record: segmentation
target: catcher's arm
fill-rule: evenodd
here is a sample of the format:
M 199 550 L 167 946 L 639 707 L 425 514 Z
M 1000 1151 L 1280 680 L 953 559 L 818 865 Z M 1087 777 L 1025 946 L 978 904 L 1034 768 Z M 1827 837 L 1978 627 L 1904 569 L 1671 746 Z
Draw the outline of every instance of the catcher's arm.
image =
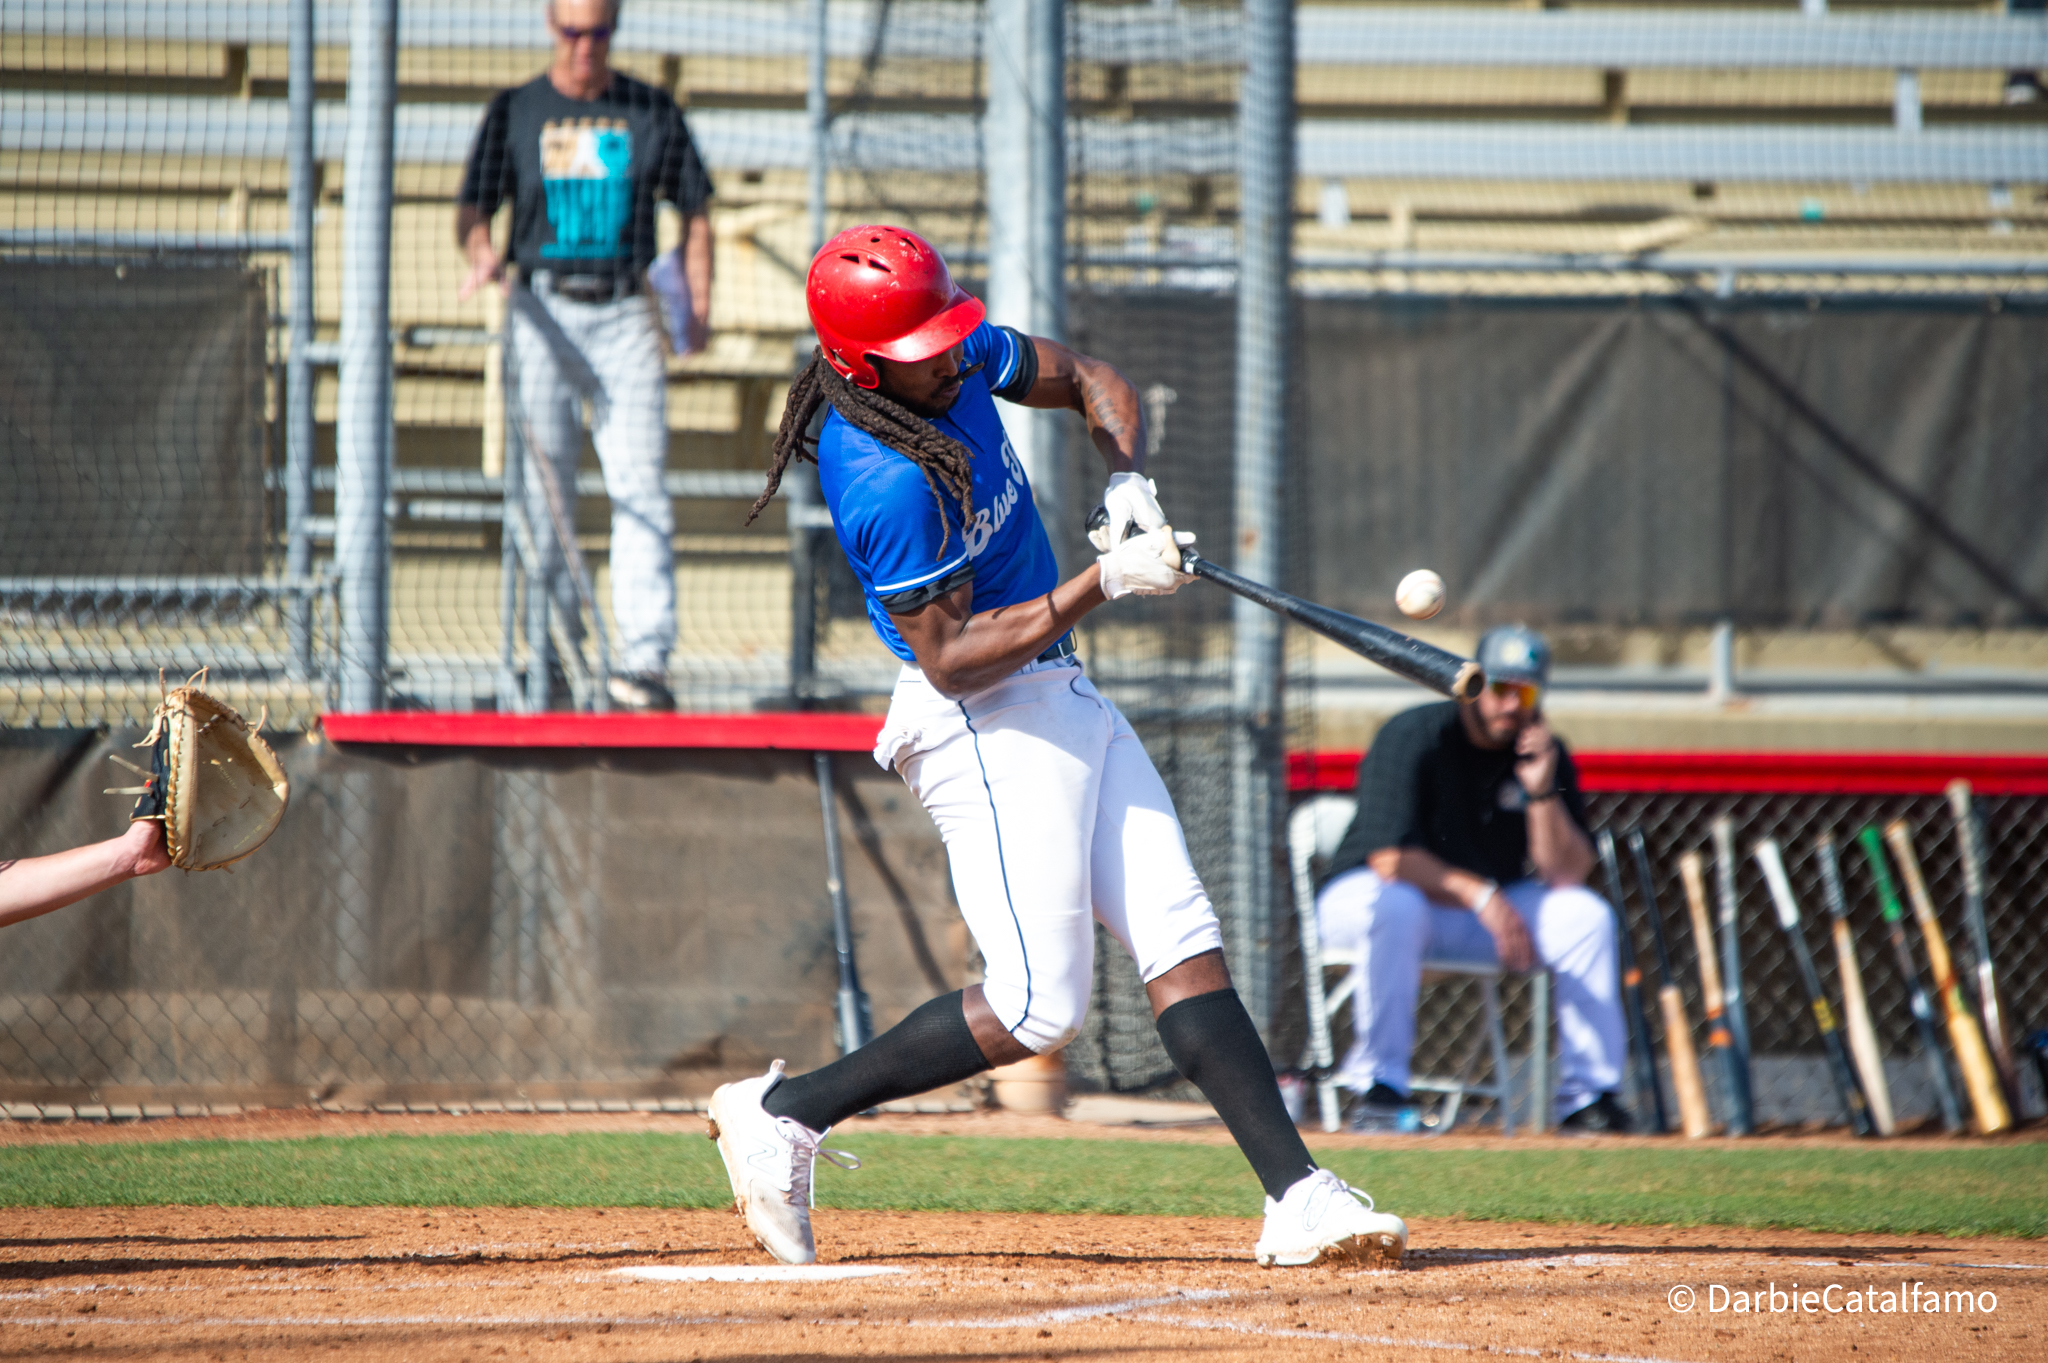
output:
M 161 823 L 151 820 L 136 820 L 122 836 L 51 855 L 0 862 L 0 928 L 62 908 L 125 881 L 164 870 L 171 864 L 165 849 Z

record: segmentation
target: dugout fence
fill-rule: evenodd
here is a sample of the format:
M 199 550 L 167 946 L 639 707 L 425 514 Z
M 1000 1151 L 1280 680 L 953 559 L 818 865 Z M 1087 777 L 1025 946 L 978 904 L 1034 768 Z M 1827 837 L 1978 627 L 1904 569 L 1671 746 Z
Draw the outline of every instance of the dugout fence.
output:
M 1747 503 L 1695 531 L 1682 587 L 1649 603 L 1582 591 L 1611 547 L 1543 498 L 1507 495 L 1634 469 L 1635 490 L 1578 511 L 1613 524 L 1643 515 L 1665 470 L 1576 391 L 1544 408 L 1564 317 L 1628 355 L 1684 310 L 1723 320 L 1792 376 L 1796 390 L 2037 599 L 2048 590 L 2021 471 L 2043 456 L 2039 374 L 2021 364 L 1979 398 L 1970 475 L 1870 440 L 1891 417 L 1878 382 L 1811 383 L 1803 359 L 1856 351 L 1925 377 L 1895 323 L 1915 309 L 1951 355 L 2033 355 L 2048 278 L 2048 126 L 2013 78 L 2048 65 L 2048 26 L 1955 3 L 1834 14 L 1782 9 L 1054 4 L 1055 88 L 1058 174 L 1013 194 L 1015 88 L 998 86 L 1023 0 L 629 0 L 611 53 L 616 67 L 676 95 L 718 185 L 712 346 L 667 364 L 668 463 L 680 614 L 668 682 L 688 711 L 873 708 L 893 677 L 816 510 L 789 496 L 742 528 L 805 327 L 799 278 L 819 231 L 883 217 L 940 242 L 968 284 L 997 298 L 1019 210 L 1058 224 L 1027 285 L 1061 297 L 1067 338 L 1118 362 L 1143 391 L 1169 508 L 1214 554 L 1350 609 L 1380 611 L 1389 564 L 1460 562 L 1455 632 L 1514 613 L 1601 636 L 1575 662 L 1603 666 L 1613 631 L 1729 620 L 1760 628 L 1919 626 L 2026 656 L 2039 613 L 1972 570 L 1897 499 L 1872 494 L 1782 398 L 1738 393 L 1777 477 L 1801 483 L 1805 519 L 1765 545 L 1840 543 L 1874 523 L 1885 549 L 1796 600 L 1720 569 L 1749 560 Z M 525 712 L 550 690 L 516 525 L 522 437 L 506 416 L 500 301 L 459 298 L 450 198 L 486 99 L 545 65 L 549 41 L 539 0 L 311 3 L 307 0 L 0 0 L 0 282 L 5 520 L 0 553 L 0 721 L 25 742 L 85 745 L 145 723 L 157 675 L 212 667 L 211 687 L 279 732 L 308 735 L 366 677 L 379 705 L 436 713 Z M 1088 666 L 1136 722 L 1169 782 L 1254 1006 L 1282 1052 L 1290 1045 L 1285 872 L 1275 838 L 1284 747 L 1315 748 L 1330 661 L 1212 593 L 1192 591 L 1090 620 Z M 591 977 L 546 961 L 589 911 L 553 906 L 566 873 L 538 854 L 493 869 L 525 966 L 418 996 L 533 1002 Z M 317 763 L 303 805 L 360 865 L 317 878 L 321 895 L 380 901 L 379 838 L 412 798 L 390 773 L 331 786 Z M 1164 1071 L 1138 992 L 1106 952 L 1087 1081 L 1143 1089 Z M 565 509 L 592 588 L 579 704 L 597 706 L 608 598 L 609 503 L 587 449 Z M 465 788 L 505 812 L 508 850 L 623 816 L 552 778 Z M 1100 470 L 1072 432 L 1032 449 L 1066 553 Z M 1684 348 L 1593 396 L 1647 421 L 1675 369 L 1702 365 Z M 1426 521 L 1370 496 L 1396 484 L 1457 512 Z M 131 1035 L 165 1035 L 163 1016 L 110 1005 Z M 1959 390 L 1937 388 L 1907 415 L 1965 411 Z M 1696 424 L 1668 454 L 1696 466 L 1712 435 Z M 16 841 L 39 847 L 54 825 L 19 823 Z M 257 1028 L 244 996 L 229 1031 Z M 355 65 L 389 41 L 389 68 Z M 1355 402 L 1392 388 L 1419 400 Z

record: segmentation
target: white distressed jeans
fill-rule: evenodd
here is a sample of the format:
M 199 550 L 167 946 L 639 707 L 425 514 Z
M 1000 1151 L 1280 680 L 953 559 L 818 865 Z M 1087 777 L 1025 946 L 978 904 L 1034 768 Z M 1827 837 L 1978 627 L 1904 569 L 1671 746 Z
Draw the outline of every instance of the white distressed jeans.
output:
M 652 301 L 644 293 L 609 302 L 583 303 L 514 285 L 509 293 L 507 366 L 530 434 L 531 457 L 552 467 L 573 525 L 575 475 L 582 447 L 583 402 L 590 401 L 590 429 L 612 510 L 610 549 L 611 605 L 618 635 L 613 670 L 630 674 L 663 676 L 676 634 L 672 506 L 662 484 L 667 448 L 665 366 Z M 523 499 L 550 593 L 574 637 L 581 638 L 581 617 L 573 579 L 558 545 L 538 469 L 528 468 Z
M 1405 1093 L 1409 1089 L 1422 961 L 1429 959 L 1498 963 L 1494 939 L 1472 911 L 1435 904 L 1408 882 L 1383 880 L 1368 867 L 1359 867 L 1329 882 L 1316 899 L 1322 941 L 1328 949 L 1360 953 L 1352 972 L 1356 1034 L 1336 1077 L 1346 1087 L 1362 1093 L 1377 1081 Z M 1620 1090 L 1627 1051 L 1627 1027 L 1621 1006 L 1614 916 L 1605 900 L 1584 887 L 1551 888 L 1532 879 L 1503 886 L 1501 891 L 1528 928 L 1538 960 L 1552 972 L 1560 1059 L 1555 1116 L 1566 1116 L 1605 1092 Z

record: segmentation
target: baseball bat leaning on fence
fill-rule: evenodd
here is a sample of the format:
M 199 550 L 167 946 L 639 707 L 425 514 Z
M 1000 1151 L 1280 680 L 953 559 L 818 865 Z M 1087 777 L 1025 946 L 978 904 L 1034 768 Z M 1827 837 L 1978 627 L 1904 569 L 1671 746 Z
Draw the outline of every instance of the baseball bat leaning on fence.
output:
M 1755 1130 L 1751 1060 L 1751 1035 L 1747 1020 L 1746 995 L 1742 966 L 1739 921 L 1739 892 L 1732 820 L 1724 814 L 1714 820 L 1711 829 L 1715 855 L 1723 1002 L 1731 1041 L 1729 1070 L 1740 1081 L 1731 1089 L 1731 1101 L 1736 1111 L 1730 1134 L 1749 1134 Z
M 1950 1037 L 1972 1105 L 1979 1134 L 1990 1135 L 2012 1128 L 2012 1118 L 1977 1020 L 1965 1006 L 1944 935 L 1925 884 L 1907 825 L 1900 819 L 1888 825 L 1884 834 L 1895 856 L 1911 904 L 1922 931 L 1936 994 L 1943 1010 Z
M 1803 933 L 1800 911 L 1787 875 L 1780 848 L 1773 838 L 1758 841 L 1753 852 L 1762 870 L 1777 913 L 1778 920 L 1787 937 L 1820 1034 L 1830 1072 L 1855 1134 L 1870 1137 L 1874 1130 L 1865 1096 L 1856 1080 L 1832 1010 L 1825 996 L 1810 949 Z
M 1657 1074 L 1650 1032 L 1641 989 L 1642 975 L 1628 924 L 1626 898 L 1611 832 L 1603 828 L 1597 836 L 1598 854 L 1604 870 L 1616 924 L 1621 978 L 1630 1036 L 1630 1050 L 1635 1070 L 1638 1095 L 1647 1095 L 1651 1103 L 1651 1131 L 1662 1135 L 1670 1130 L 1667 1111 Z
M 1728 1096 L 1730 1116 L 1728 1135 L 1747 1135 L 1752 1130 L 1747 1123 L 1750 1108 L 1745 1091 L 1740 1102 L 1735 1095 L 1746 1088 L 1747 1072 L 1735 1062 L 1734 1048 L 1725 1013 L 1725 1001 L 1716 954 L 1712 925 L 1707 906 L 1703 860 L 1697 852 L 1687 852 L 1680 859 L 1680 870 L 1688 904 L 1689 915 L 1696 940 L 1703 1001 L 1709 1037 L 1708 1044 L 1717 1061 Z
M 1339 612 L 1234 574 L 1198 554 L 1193 548 L 1182 549 L 1181 571 L 1205 579 L 1298 622 L 1392 672 L 1461 701 L 1474 698 L 1485 685 L 1484 675 L 1477 663 L 1381 625 Z
M 1858 841 L 1871 870 L 1897 964 L 1908 993 L 1910 1010 L 1913 1014 L 1936 1093 L 1946 1131 L 1961 1131 L 1962 1121 L 1956 1096 L 1941 1050 L 1928 999 L 1921 984 L 1904 925 L 1902 913 L 1877 830 L 1867 825 L 1858 835 Z
M 1664 1025 L 1664 1038 L 1683 1132 L 1690 1139 L 1712 1135 L 1712 1122 L 1693 1038 L 1680 990 L 1675 981 L 1644 839 L 1639 829 L 1631 829 L 1627 835 L 1652 931 L 1660 972 L 1659 1003 Z
M 1824 896 L 1831 919 L 1832 933 L 1843 994 L 1843 1024 L 1876 1132 L 1882 1136 L 1891 1136 L 1896 1128 L 1888 1085 L 1847 917 L 1847 908 L 1835 845 L 1830 834 L 1817 836 L 1815 848 L 1821 872 Z
M 1975 811 L 1971 786 L 1965 779 L 1949 782 L 1946 794 L 1956 821 L 1961 865 L 1965 889 L 1965 919 L 1975 961 L 1974 968 L 1978 1006 L 1988 1047 L 2009 1107 L 2017 1113 L 2019 1101 L 2018 1078 L 1991 956 L 1985 905 L 1985 855 L 1983 826 Z
M 842 844 L 839 832 L 832 758 L 826 751 L 813 753 L 815 774 L 819 785 L 827 864 L 827 887 L 831 905 L 839 976 L 837 1008 L 842 1055 L 852 1053 L 872 1040 L 872 1024 L 869 1000 L 858 980 L 849 906 L 843 876 Z

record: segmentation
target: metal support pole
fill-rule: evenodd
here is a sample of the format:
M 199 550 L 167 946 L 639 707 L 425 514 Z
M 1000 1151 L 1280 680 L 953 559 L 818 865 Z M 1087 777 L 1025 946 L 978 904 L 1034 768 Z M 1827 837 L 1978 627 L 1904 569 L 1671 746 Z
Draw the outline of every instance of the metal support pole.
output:
M 309 522 L 312 512 L 315 431 L 314 380 L 310 349 L 314 341 L 315 91 L 314 0 L 292 0 L 289 17 L 288 86 L 288 211 L 292 238 L 289 319 L 291 338 L 287 374 L 286 498 L 287 574 L 294 583 L 303 582 L 311 573 L 312 546 Z M 301 680 L 312 675 L 312 597 L 302 594 L 293 599 L 287 618 L 292 675 Z
M 987 39 L 988 102 L 983 134 L 989 206 L 989 320 L 1049 339 L 1063 340 L 1066 333 L 1065 201 L 1067 185 L 1065 136 L 1065 0 L 989 0 Z M 1030 411 L 1003 404 L 1004 426 L 1032 485 L 1036 503 L 1058 557 L 1064 562 L 1081 509 L 1069 493 L 1064 443 L 1069 423 L 1060 413 Z
M 827 887 L 832 910 L 839 979 L 837 1010 L 842 1055 L 853 1052 L 866 1044 L 873 1037 L 869 1001 L 858 980 L 850 919 L 850 909 L 844 885 L 842 849 L 836 806 L 836 792 L 831 754 L 822 751 L 814 753 L 814 771 L 819 785 L 827 862 Z
M 1235 438 L 1235 571 L 1262 582 L 1281 582 L 1279 490 L 1286 433 L 1286 354 L 1289 336 L 1295 82 L 1292 0 L 1245 0 L 1243 16 L 1247 66 L 1241 90 L 1239 138 L 1241 233 L 1238 277 Z M 1238 728 L 1233 743 L 1232 894 L 1235 923 L 1232 967 L 1249 1011 L 1263 1031 L 1272 1021 L 1272 934 L 1275 911 L 1275 825 L 1283 800 L 1280 784 L 1282 625 L 1277 615 L 1240 598 L 1233 603 L 1233 698 Z
M 340 382 L 337 425 L 336 556 L 342 579 L 341 709 L 353 712 L 380 709 L 384 703 L 388 653 L 389 539 L 385 505 L 390 461 L 392 358 L 389 318 L 391 259 L 397 0 L 354 0 L 349 65 Z
M 808 204 L 810 249 L 814 255 L 826 238 L 828 176 L 830 152 L 830 119 L 828 73 L 829 18 L 827 0 L 810 0 L 811 50 L 809 56 L 808 85 L 806 104 L 809 128 Z
M 816 614 L 816 578 L 820 532 L 818 528 L 819 495 L 815 471 L 798 460 L 787 469 L 782 485 L 788 526 L 791 580 L 790 691 L 793 706 L 807 709 L 816 692 L 815 655 L 818 625 Z M 814 256 L 827 237 L 827 198 L 830 151 L 830 118 L 827 62 L 829 31 L 828 0 L 810 0 L 811 38 L 807 108 L 810 135 L 809 172 L 809 244 Z M 793 372 L 800 372 L 812 361 L 812 342 L 808 334 L 798 340 L 793 357 Z

